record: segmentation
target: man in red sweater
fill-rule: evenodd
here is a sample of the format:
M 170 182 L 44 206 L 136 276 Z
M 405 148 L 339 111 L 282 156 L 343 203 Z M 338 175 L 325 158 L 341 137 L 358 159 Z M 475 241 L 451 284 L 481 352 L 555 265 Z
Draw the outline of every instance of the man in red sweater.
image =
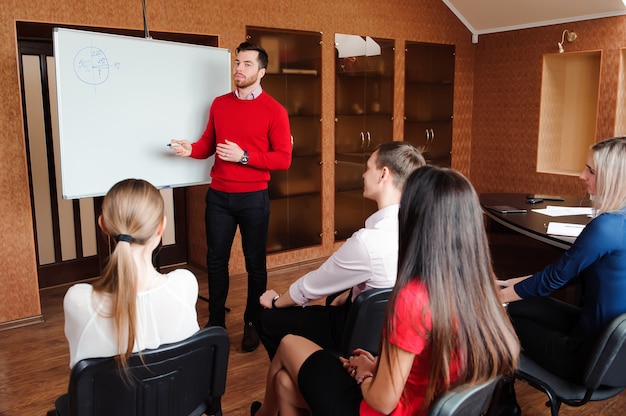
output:
M 172 148 L 176 155 L 201 159 L 216 155 L 211 172 L 212 181 L 207 192 L 205 220 L 208 249 L 207 258 L 209 293 L 209 320 L 207 326 L 225 326 L 225 306 L 229 285 L 228 266 L 231 248 L 237 226 L 239 226 L 248 279 L 247 303 L 244 315 L 244 335 L 242 341 L 242 350 L 248 352 L 257 349 L 259 341 L 254 324 L 261 309 L 259 299 L 265 290 L 267 282 L 266 259 L 266 246 L 269 218 L 269 205 L 268 184 L 271 170 L 287 170 L 291 164 L 292 146 L 288 115 L 284 107 L 262 90 L 260 83 L 268 64 L 268 56 L 264 49 L 245 41 L 237 49 L 233 72 L 235 88 L 233 92 L 215 98 L 211 106 L 207 126 L 199 140 L 192 144 L 185 140 L 172 140 Z

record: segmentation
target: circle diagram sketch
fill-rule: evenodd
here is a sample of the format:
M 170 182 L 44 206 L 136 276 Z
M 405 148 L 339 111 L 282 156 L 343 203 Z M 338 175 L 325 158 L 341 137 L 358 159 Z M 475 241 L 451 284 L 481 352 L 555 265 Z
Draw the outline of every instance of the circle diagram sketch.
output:
M 108 60 L 104 52 L 96 47 L 90 46 L 82 49 L 77 53 L 74 59 L 74 72 L 81 81 L 91 85 L 99 85 L 105 82 L 109 76 L 109 65 Z

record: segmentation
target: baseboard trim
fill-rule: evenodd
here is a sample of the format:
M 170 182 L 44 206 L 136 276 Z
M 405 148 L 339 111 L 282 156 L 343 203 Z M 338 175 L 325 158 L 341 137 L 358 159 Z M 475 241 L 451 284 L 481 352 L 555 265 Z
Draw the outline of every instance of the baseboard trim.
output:
M 20 327 L 36 324 L 44 322 L 43 315 L 39 315 L 35 316 L 6 322 L 0 323 L 0 332 L 3 331 Z

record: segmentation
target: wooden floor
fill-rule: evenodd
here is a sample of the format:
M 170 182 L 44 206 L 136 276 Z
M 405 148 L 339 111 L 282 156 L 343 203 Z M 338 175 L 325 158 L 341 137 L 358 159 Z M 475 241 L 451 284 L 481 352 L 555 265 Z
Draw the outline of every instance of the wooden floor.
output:
M 63 332 L 62 299 L 68 287 L 57 287 L 40 291 L 45 323 L 0 332 L 0 416 L 44 416 L 53 406 L 54 400 L 66 391 L 69 373 L 69 357 L 67 344 Z M 231 343 L 226 393 L 222 400 L 224 415 L 229 416 L 248 416 L 250 401 L 263 399 L 265 375 L 269 362 L 263 346 L 251 353 L 243 353 L 240 346 L 243 328 L 242 316 L 245 302 L 246 280 L 244 276 L 233 276 L 227 305 L 233 310 L 227 317 L 227 325 Z M 604 416 L 626 414 L 626 393 L 613 399 L 589 404 L 581 408 L 562 407 L 561 415 Z M 545 396 L 524 384 L 517 382 L 516 387 L 519 402 L 525 416 L 550 415 L 549 410 L 544 406 Z M 294 279 L 317 265 L 312 264 L 298 268 L 271 272 L 267 286 L 283 292 Z M 207 304 L 200 299 L 197 304 L 199 325 L 204 326 L 207 320 Z M 199 280 L 201 294 L 207 294 L 206 273 L 192 268 Z

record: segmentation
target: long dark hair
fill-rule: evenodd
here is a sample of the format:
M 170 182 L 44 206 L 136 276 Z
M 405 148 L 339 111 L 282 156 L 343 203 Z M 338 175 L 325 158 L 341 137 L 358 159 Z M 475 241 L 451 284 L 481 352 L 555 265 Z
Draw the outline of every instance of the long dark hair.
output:
M 466 178 L 455 170 L 425 166 L 414 171 L 406 182 L 399 210 L 399 261 L 397 281 L 389 302 L 386 321 L 386 335 L 395 331 L 391 317 L 399 291 L 413 280 L 418 279 L 425 285 L 429 297 L 428 310 L 416 311 L 415 316 L 424 318 L 430 312 L 432 325 L 419 325 L 431 330 L 425 335 L 432 350 L 429 380 L 424 404 L 425 408 L 449 389 L 459 384 L 483 381 L 500 374 L 512 374 L 516 366 L 519 353 L 519 342 L 498 296 L 481 209 L 475 190 Z M 453 384 L 450 380 L 450 365 L 456 358 L 460 364 L 459 377 Z M 393 360 L 388 339 L 383 338 L 389 361 Z

